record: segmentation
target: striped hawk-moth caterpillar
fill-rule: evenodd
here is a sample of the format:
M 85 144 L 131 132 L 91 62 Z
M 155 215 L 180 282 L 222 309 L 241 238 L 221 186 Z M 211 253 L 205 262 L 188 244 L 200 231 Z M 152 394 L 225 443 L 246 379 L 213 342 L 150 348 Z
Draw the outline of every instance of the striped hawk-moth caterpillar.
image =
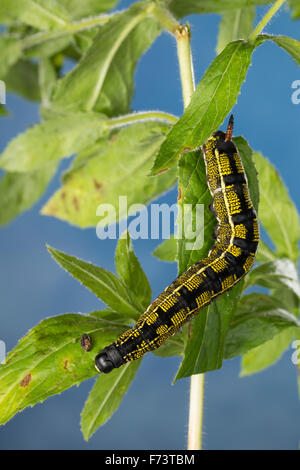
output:
M 215 243 L 205 258 L 197 262 L 185 272 L 177 277 L 154 301 L 140 317 L 135 326 L 122 334 L 111 344 L 98 353 L 95 359 L 95 365 L 98 372 L 108 373 L 128 362 L 139 358 L 149 351 L 157 349 L 172 335 L 179 331 L 183 324 L 195 316 L 206 306 L 222 294 L 230 289 L 242 279 L 249 271 L 253 265 L 259 240 L 259 227 L 256 213 L 250 198 L 246 174 L 238 151 L 232 139 L 233 125 L 233 116 L 230 116 L 227 132 L 217 131 L 206 141 L 202 148 L 202 154 L 205 162 L 207 182 L 212 198 L 210 208 L 216 217 L 217 225 L 215 232 Z

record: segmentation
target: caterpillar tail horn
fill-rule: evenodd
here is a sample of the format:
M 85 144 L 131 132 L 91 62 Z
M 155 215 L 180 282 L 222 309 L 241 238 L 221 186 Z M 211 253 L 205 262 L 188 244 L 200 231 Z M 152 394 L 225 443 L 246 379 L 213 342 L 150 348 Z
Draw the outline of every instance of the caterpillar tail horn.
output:
M 226 135 L 225 140 L 225 142 L 230 142 L 232 140 L 232 136 L 234 123 L 234 118 L 232 113 L 229 119 Z

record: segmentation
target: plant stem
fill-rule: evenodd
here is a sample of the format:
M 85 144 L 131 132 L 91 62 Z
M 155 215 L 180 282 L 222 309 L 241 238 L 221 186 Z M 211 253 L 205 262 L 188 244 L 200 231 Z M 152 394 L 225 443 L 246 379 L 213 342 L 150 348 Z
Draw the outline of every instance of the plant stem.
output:
M 184 108 L 188 106 L 192 95 L 195 89 L 194 73 L 192 59 L 190 44 L 191 35 L 190 28 L 188 24 L 184 25 L 180 25 L 176 30 L 175 33 L 177 44 L 177 51 L 180 71 Z
M 201 450 L 202 446 L 202 435 L 203 413 L 204 394 L 205 374 L 198 374 L 196 375 L 192 375 L 190 381 L 190 402 L 189 415 L 188 438 L 188 450 Z
M 264 28 L 271 19 L 279 9 L 285 2 L 285 0 L 277 0 L 268 11 L 266 14 L 253 31 L 249 37 L 249 42 L 254 42 L 259 34 L 263 31 Z
M 203 404 L 204 400 L 204 374 L 198 374 L 196 375 L 192 375 L 190 381 L 190 397 L 189 414 L 188 437 L 188 450 L 200 450 L 202 443 Z M 176 29 L 175 34 L 177 42 L 177 49 L 180 71 L 181 82 L 184 106 L 185 110 L 190 102 L 192 95 L 195 90 L 195 86 L 193 64 L 190 44 L 191 34 L 189 24 L 185 25 L 181 25 Z
M 177 117 L 171 114 L 159 111 L 147 111 L 145 112 L 139 112 L 126 115 L 116 118 L 109 119 L 107 122 L 109 128 L 116 128 L 120 127 L 136 122 L 148 120 L 162 120 L 167 121 L 172 123 L 176 123 L 178 119 Z
M 168 9 L 164 8 L 162 5 L 156 4 L 155 3 L 153 10 L 153 14 L 160 23 L 162 27 L 166 29 L 168 31 L 173 34 L 177 34 L 176 33 L 177 28 L 181 26 L 179 22 L 175 19 Z

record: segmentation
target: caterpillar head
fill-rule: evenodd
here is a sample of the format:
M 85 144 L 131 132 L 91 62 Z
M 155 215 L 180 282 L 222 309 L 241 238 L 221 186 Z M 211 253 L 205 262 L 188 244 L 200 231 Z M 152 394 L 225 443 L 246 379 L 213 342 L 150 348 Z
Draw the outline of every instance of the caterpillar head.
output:
M 111 372 L 114 368 L 118 368 L 119 366 L 123 364 L 123 359 L 121 355 L 115 345 L 116 344 L 112 344 L 106 347 L 101 351 L 98 354 L 95 359 L 95 366 L 98 372 L 103 373 L 107 373 Z

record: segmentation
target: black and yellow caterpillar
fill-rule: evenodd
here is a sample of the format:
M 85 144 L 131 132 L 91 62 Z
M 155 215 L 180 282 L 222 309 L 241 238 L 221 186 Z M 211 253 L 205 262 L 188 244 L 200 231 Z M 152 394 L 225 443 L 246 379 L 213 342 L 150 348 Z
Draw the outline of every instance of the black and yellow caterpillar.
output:
M 116 341 L 102 350 L 95 358 L 96 369 L 100 372 L 106 373 L 128 362 L 139 358 L 149 351 L 159 348 L 169 337 L 177 332 L 185 322 L 189 320 L 218 296 L 232 288 L 252 268 L 259 240 L 259 228 L 256 213 L 250 198 L 246 176 L 240 156 L 236 147 L 232 140 L 233 120 L 231 115 L 226 133 L 217 130 L 207 141 L 201 150 L 205 161 L 207 181 L 212 198 L 211 208 L 217 219 L 218 223 L 215 233 L 216 241 L 206 258 L 194 264 L 184 273 L 176 278 L 158 297 L 139 318 L 135 326 L 121 335 Z

